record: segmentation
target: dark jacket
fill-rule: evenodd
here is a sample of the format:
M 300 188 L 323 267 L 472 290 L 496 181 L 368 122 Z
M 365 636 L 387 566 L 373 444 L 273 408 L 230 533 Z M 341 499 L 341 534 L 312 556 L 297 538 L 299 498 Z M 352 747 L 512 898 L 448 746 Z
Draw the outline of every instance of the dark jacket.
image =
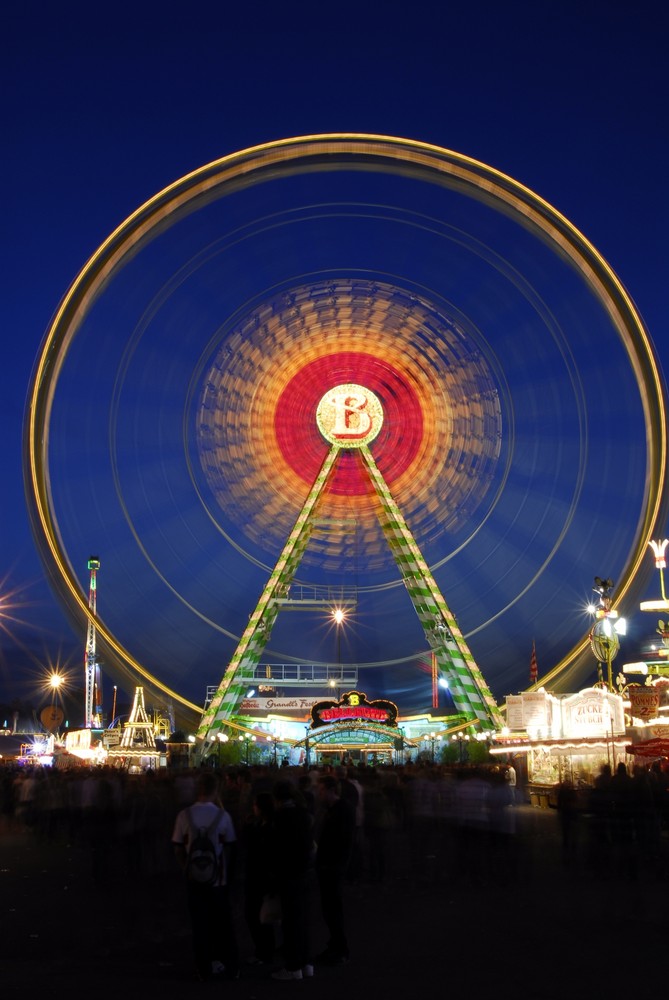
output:
M 353 808 L 345 799 L 339 798 L 324 813 L 319 831 L 316 858 L 316 868 L 344 872 L 349 862 L 353 845 L 355 829 L 355 813 Z

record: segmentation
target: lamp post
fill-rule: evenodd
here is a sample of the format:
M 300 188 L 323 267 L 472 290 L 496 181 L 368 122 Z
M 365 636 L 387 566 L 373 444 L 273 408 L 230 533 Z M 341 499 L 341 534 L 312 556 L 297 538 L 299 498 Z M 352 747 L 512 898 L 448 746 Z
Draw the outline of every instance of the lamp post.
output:
M 64 719 L 64 710 L 56 704 L 58 693 L 64 681 L 63 676 L 56 671 L 52 671 L 48 678 L 48 685 L 51 689 L 51 702 L 49 706 L 43 709 L 40 715 L 40 721 L 49 734 L 57 733 Z
M 595 577 L 595 586 L 593 590 L 599 594 L 599 603 L 589 608 L 590 612 L 594 614 L 595 620 L 589 636 L 591 648 L 599 664 L 599 682 L 605 685 L 610 692 L 614 692 L 612 664 L 620 647 L 619 636 L 626 633 L 626 619 L 618 617 L 618 613 L 612 606 L 612 592 L 614 585 L 612 580 Z M 604 680 L 601 669 L 601 664 L 606 664 L 606 683 Z
M 440 743 L 443 737 L 439 734 L 435 734 L 431 733 L 426 735 L 424 738 L 428 742 L 430 749 L 430 756 L 431 764 L 434 764 L 435 758 L 435 745 Z
M 239 741 L 245 745 L 245 765 L 249 767 L 250 757 L 250 749 L 252 744 L 256 742 L 256 736 L 249 734 L 243 734 L 238 737 Z
M 460 765 L 464 764 L 468 756 L 467 748 L 467 744 L 470 738 L 468 734 L 457 733 L 454 737 L 458 747 L 458 762 Z
M 267 738 L 268 742 L 271 744 L 273 752 L 273 762 L 275 769 L 278 765 L 277 759 L 278 743 L 278 737 L 274 735 L 269 735 Z
M 336 633 L 336 645 L 337 665 L 341 666 L 341 632 L 342 626 L 346 618 L 346 613 L 344 609 L 339 608 L 335 608 L 332 613 L 332 619 L 335 625 Z
M 55 708 L 56 700 L 57 691 L 58 692 L 63 680 L 62 676 L 55 672 L 50 675 L 49 683 L 52 691 L 52 695 L 51 706 Z
M 222 751 L 223 745 L 229 741 L 229 736 L 225 733 L 218 732 L 217 736 L 218 744 L 218 767 L 220 771 L 222 764 Z
M 403 762 L 405 733 L 403 729 L 399 727 L 398 734 L 394 741 L 395 759 L 395 763 L 399 764 Z
M 649 544 L 653 551 L 655 558 L 655 563 L 656 567 L 659 571 L 662 603 L 667 604 L 667 597 L 665 589 L 664 570 L 666 567 L 666 550 L 669 545 L 669 540 L 665 539 L 661 541 L 650 541 Z

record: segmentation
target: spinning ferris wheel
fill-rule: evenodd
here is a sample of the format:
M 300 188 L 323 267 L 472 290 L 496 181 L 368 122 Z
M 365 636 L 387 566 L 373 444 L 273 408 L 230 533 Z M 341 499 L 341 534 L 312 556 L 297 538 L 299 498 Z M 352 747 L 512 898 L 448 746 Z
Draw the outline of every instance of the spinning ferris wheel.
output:
M 290 576 L 290 585 L 355 589 L 357 607 L 339 655 L 358 666 L 365 688 L 410 706 L 423 700 L 421 663 L 434 652 L 409 577 L 374 503 L 385 489 L 420 563 L 419 588 L 428 578 L 447 602 L 450 629 L 483 676 L 481 703 L 526 686 L 529 650 L 535 638 L 546 680 L 566 682 L 584 668 L 589 624 L 580 613 L 583 590 L 603 561 L 618 581 L 617 601 L 637 602 L 647 541 L 663 528 L 667 515 L 664 389 L 652 343 L 623 285 L 586 238 L 542 198 L 489 166 L 436 146 L 383 136 L 329 135 L 278 141 L 232 154 L 178 180 L 133 213 L 91 257 L 65 296 L 42 345 L 31 384 L 25 434 L 25 478 L 36 538 L 65 606 L 79 620 L 89 617 L 82 574 L 90 550 L 105 556 L 105 600 L 95 628 L 104 661 L 121 681 L 145 685 L 199 719 L 205 687 L 222 683 L 333 447 L 317 418 L 322 399 L 339 387 L 356 386 L 379 401 L 382 422 L 366 449 L 340 448 Z M 329 663 L 334 640 L 323 620 L 275 618 L 261 652 L 274 663 Z

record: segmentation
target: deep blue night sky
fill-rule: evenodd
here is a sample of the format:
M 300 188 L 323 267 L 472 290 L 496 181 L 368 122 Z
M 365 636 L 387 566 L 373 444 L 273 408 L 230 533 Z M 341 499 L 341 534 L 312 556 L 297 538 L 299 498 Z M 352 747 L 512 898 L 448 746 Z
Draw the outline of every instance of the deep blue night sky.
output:
M 260 3 L 242 13 L 214 3 L 194 4 L 186 20 L 156 3 L 118 4 L 103 15 L 77 2 L 58 7 L 28 2 L 4 15 L 2 73 L 5 202 L 2 319 L 4 360 L 0 370 L 0 405 L 2 414 L 0 511 L 2 518 L 0 575 L 14 605 L 0 660 L 0 702 L 30 695 L 42 664 L 59 655 L 78 666 L 83 658 L 83 636 L 74 635 L 48 587 L 27 525 L 21 468 L 22 414 L 31 370 L 43 334 L 63 293 L 91 253 L 128 214 L 158 190 L 189 171 L 234 150 L 280 137 L 339 131 L 390 134 L 431 142 L 479 159 L 525 183 L 571 220 L 601 252 L 630 292 L 666 365 L 668 301 L 666 235 L 668 222 L 665 39 L 657 3 L 630 8 L 603 2 L 452 6 L 450 4 L 338 4 L 327 10 L 300 3 L 282 6 Z M 563 560 L 576 590 L 587 596 L 594 574 L 609 573 L 599 552 L 579 565 Z M 91 397 L 84 379 L 72 389 L 72 406 Z M 630 642 L 640 642 L 653 624 L 634 622 Z M 623 488 L 608 516 L 615 536 L 615 512 L 626 509 Z M 602 363 L 594 360 L 592 372 L 580 371 L 584 384 L 601 377 Z M 88 401 L 86 435 L 95 437 Z M 104 569 L 99 603 L 104 608 Z

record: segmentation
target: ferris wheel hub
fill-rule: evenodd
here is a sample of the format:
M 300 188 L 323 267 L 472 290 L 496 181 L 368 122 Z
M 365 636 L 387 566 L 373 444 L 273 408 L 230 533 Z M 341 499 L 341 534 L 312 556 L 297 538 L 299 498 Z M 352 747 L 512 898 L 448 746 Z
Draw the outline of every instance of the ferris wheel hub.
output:
M 317 408 L 316 418 L 319 429 L 329 443 L 336 446 L 349 449 L 362 447 L 370 444 L 377 436 L 383 424 L 383 408 L 377 396 L 368 388 L 352 383 L 345 383 L 330 389 L 321 399 Z

